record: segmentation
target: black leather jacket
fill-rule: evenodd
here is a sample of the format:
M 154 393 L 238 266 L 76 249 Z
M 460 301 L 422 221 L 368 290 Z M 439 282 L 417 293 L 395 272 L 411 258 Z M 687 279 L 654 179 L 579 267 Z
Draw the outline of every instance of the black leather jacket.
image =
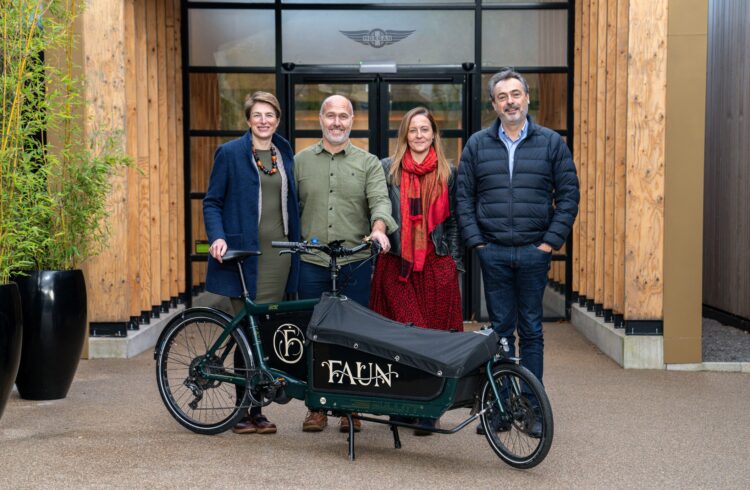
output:
M 451 256 L 454 260 L 459 271 L 465 271 L 461 257 L 461 248 L 459 244 L 459 234 L 455 216 L 456 170 L 453 166 L 448 181 L 448 185 L 450 209 L 450 217 L 440 224 L 439 223 L 430 235 L 438 256 Z M 381 160 L 385 174 L 392 210 L 392 216 L 399 226 L 393 233 L 388 235 L 391 246 L 390 253 L 399 256 L 401 252 L 401 239 L 400 234 L 401 224 L 400 183 L 392 183 L 389 174 L 391 159 L 387 158 Z

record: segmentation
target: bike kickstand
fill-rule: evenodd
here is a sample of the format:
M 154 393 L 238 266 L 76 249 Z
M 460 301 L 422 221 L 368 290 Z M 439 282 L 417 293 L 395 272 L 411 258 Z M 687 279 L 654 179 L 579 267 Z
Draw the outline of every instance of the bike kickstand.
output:
M 351 462 L 355 460 L 354 439 L 354 423 L 352 417 L 349 412 L 346 416 L 348 420 L 349 426 L 348 431 L 349 429 L 348 442 L 348 449 L 349 461 Z
M 394 442 L 394 446 L 396 449 L 400 449 L 402 447 L 400 439 L 398 430 L 398 426 L 392 425 L 391 424 L 390 429 L 393 433 Z

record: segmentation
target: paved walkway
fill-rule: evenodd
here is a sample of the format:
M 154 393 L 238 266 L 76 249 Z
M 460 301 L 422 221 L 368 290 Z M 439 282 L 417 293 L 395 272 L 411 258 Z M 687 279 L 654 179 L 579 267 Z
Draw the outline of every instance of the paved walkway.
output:
M 417 438 L 403 431 L 403 449 L 395 450 L 387 427 L 368 423 L 357 439 L 357 462 L 347 462 L 345 436 L 330 427 L 321 435 L 300 432 L 305 408 L 298 402 L 267 408 L 267 415 L 281 427 L 278 434 L 269 436 L 224 434 L 214 437 L 193 435 L 174 422 L 161 404 L 154 381 L 154 364 L 149 352 L 130 360 L 83 360 L 67 399 L 48 402 L 23 401 L 14 393 L 0 422 L 1 488 L 301 488 L 581 488 L 747 488 L 750 481 L 750 374 L 623 370 L 582 338 L 569 324 L 546 324 L 547 361 L 545 379 L 555 415 L 555 439 L 549 455 L 541 465 L 528 471 L 514 470 L 496 458 L 483 438 L 466 429 L 458 434 Z M 461 419 L 468 412 L 461 410 L 444 416 L 444 426 Z

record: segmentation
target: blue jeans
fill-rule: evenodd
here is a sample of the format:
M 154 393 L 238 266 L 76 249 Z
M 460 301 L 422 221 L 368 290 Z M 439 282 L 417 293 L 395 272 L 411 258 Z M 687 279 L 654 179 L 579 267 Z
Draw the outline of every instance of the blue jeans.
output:
M 372 263 L 368 258 L 363 261 L 355 262 L 341 266 L 338 278 L 340 293 L 368 308 L 372 271 Z M 323 267 L 302 261 L 300 266 L 299 287 L 299 299 L 306 299 L 319 298 L 323 292 L 331 292 L 332 285 L 329 268 Z
M 543 375 L 543 352 L 544 346 L 542 322 L 543 312 L 542 302 L 551 262 L 551 254 L 542 251 L 533 245 L 508 247 L 490 243 L 477 250 L 482 271 L 487 309 L 494 331 L 501 337 L 507 338 L 511 350 L 510 355 L 515 356 L 515 332 L 518 332 L 521 365 L 529 369 L 541 382 Z

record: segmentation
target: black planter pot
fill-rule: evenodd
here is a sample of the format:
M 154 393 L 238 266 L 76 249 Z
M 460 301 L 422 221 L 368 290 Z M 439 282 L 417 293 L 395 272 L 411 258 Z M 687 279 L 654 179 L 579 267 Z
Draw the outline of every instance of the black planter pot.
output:
M 23 347 L 16 383 L 20 396 L 25 399 L 36 400 L 48 400 L 64 398 L 68 392 L 77 368 L 87 332 L 87 309 L 86 288 L 83 273 L 79 270 L 63 271 L 36 271 L 15 280 L 18 285 L 23 311 Z
M 18 288 L 15 283 L 0 285 L 0 418 L 2 417 L 7 401 L 15 381 L 21 355 L 22 337 L 22 312 Z

